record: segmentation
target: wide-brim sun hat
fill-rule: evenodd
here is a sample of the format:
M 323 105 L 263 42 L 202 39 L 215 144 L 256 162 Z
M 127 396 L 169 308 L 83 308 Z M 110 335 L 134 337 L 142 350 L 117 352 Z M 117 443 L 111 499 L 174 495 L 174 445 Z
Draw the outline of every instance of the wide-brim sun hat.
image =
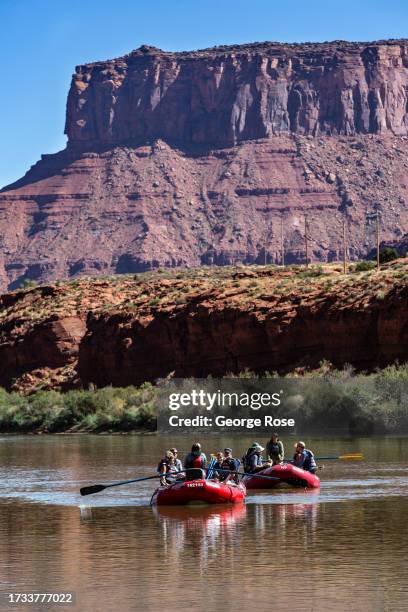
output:
M 263 447 L 259 444 L 258 443 L 254 443 L 251 448 L 259 452 L 262 452 L 264 449 L 264 447 Z

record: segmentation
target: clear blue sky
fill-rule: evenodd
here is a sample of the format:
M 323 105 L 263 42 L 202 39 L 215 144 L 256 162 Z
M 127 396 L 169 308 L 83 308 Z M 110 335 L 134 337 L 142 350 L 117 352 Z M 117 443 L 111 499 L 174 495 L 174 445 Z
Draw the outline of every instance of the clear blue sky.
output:
M 216 45 L 270 40 L 296 42 L 342 39 L 366 41 L 375 39 L 408 37 L 408 0 L 147 0 L 0 0 L 0 55 L 1 77 L 0 114 L 0 187 L 20 177 L 44 153 L 56 152 L 65 146 L 64 125 L 66 96 L 74 67 L 78 64 L 120 56 L 146 43 L 168 50 L 187 50 Z

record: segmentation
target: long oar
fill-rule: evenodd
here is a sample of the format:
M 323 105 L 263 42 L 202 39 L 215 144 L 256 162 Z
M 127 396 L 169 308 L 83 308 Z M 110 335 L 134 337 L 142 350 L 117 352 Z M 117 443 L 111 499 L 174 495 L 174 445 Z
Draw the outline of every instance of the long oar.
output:
M 229 473 L 236 474 L 244 476 L 248 476 L 260 478 L 264 478 L 272 480 L 281 480 L 280 478 L 271 476 L 263 475 L 260 474 L 256 472 L 254 473 L 249 473 L 241 472 L 233 470 L 229 470 L 222 468 L 223 469 L 219 469 L 220 473 Z
M 98 484 L 85 487 L 80 489 L 80 495 L 84 496 L 95 493 L 97 493 L 107 488 L 143 481 L 153 479 L 159 478 L 163 477 L 163 474 L 158 474 L 158 475 L 129 480 L 111 484 L 106 485 Z
M 347 460 L 354 461 L 363 460 L 364 458 L 362 453 L 350 453 L 346 454 L 337 456 L 333 456 L 315 457 L 316 461 L 323 460 Z
M 163 474 L 157 475 L 124 481 L 119 482 L 106 485 L 98 484 L 85 487 L 80 489 L 80 494 L 84 496 L 100 492 L 107 488 L 129 484 L 144 481 L 163 477 Z M 222 472 L 235 473 L 245 476 L 256 476 L 260 478 L 266 478 L 272 480 L 280 480 L 279 478 L 273 477 L 257 474 L 246 473 L 223 469 Z M 182 470 L 180 471 L 168 473 L 168 475 L 183 473 L 189 470 Z

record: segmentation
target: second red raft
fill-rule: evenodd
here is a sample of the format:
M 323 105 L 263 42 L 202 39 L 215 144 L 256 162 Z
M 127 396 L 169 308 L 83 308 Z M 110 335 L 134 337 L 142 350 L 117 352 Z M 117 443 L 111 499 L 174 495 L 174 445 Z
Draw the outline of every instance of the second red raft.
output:
M 320 479 L 315 475 L 291 464 L 279 464 L 263 470 L 253 475 L 244 477 L 243 482 L 248 489 L 269 489 L 284 484 L 295 487 L 312 488 L 320 488 Z M 264 478 L 260 478 L 261 475 L 278 478 L 275 480 Z
M 158 488 L 153 495 L 151 504 L 164 505 L 208 504 L 234 504 L 243 502 L 246 495 L 246 487 L 241 483 L 237 485 L 233 483 L 224 484 L 217 481 L 210 480 L 198 479 L 199 480 L 183 481 L 177 482 L 168 486 Z

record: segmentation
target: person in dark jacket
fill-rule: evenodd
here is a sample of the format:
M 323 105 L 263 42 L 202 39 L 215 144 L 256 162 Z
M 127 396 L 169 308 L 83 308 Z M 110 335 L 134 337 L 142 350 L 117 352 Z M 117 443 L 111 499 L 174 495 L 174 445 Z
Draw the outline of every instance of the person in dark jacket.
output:
M 216 470 L 218 479 L 222 482 L 226 483 L 230 481 L 238 482 L 238 475 L 235 473 L 239 470 L 240 462 L 238 459 L 233 458 L 231 448 L 225 448 L 224 453 L 217 453 L 217 462 L 214 466 Z M 222 460 L 219 458 L 222 457 Z
M 279 439 L 278 433 L 274 432 L 271 437 L 266 446 L 267 458 L 272 461 L 273 465 L 281 464 L 284 459 L 284 450 L 283 443 Z
M 197 442 L 192 445 L 191 452 L 186 456 L 185 461 L 184 467 L 188 469 L 189 468 L 196 468 L 205 469 L 207 462 L 206 455 L 202 452 L 200 443 Z
M 243 461 L 244 469 L 246 473 L 255 473 L 261 470 L 271 466 L 271 462 L 265 462 L 262 456 L 264 449 L 262 446 L 255 442 L 248 450 L 242 459 Z
M 307 449 L 305 443 L 300 441 L 295 444 L 295 453 L 292 462 L 292 464 L 309 472 L 313 474 L 317 471 L 317 466 L 313 452 Z

